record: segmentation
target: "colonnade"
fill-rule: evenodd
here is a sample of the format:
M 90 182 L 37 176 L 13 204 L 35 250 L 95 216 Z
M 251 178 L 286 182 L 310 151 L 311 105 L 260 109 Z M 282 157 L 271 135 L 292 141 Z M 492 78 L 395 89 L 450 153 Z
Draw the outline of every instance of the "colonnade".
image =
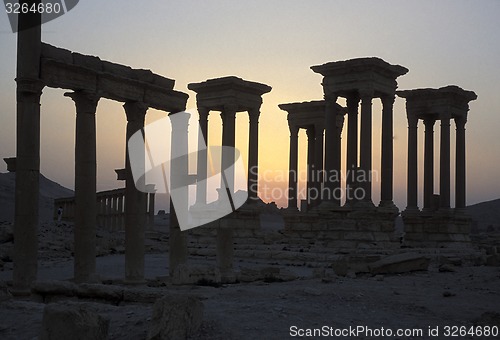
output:
M 421 119 L 425 128 L 424 149 L 424 171 L 423 206 L 422 213 L 426 214 L 431 213 L 436 209 L 442 212 L 450 212 L 451 206 L 450 198 L 451 194 L 450 185 L 451 181 L 450 172 L 451 164 L 450 135 L 451 119 L 455 124 L 456 132 L 455 153 L 455 212 L 464 212 L 466 205 L 466 150 L 465 129 L 469 108 L 468 102 L 477 99 L 475 92 L 463 90 L 457 86 L 447 86 L 437 89 L 420 89 L 401 91 L 397 92 L 398 96 L 405 98 L 408 123 L 408 156 L 407 205 L 405 213 L 409 214 L 419 212 L 418 199 L 418 123 Z M 436 207 L 433 201 L 434 193 L 434 172 L 435 168 L 434 145 L 434 127 L 439 120 L 440 124 L 439 165 L 439 203 Z

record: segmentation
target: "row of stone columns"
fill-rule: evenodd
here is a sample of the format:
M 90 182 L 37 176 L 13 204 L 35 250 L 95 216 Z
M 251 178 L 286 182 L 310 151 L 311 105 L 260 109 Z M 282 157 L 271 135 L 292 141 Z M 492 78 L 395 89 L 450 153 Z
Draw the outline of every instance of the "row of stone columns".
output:
M 408 171 L 407 194 L 407 206 L 405 213 L 409 214 L 419 212 L 418 203 L 418 166 L 417 162 L 418 140 L 418 122 L 422 119 L 425 129 L 424 136 L 424 168 L 423 213 L 428 214 L 438 209 L 442 212 L 449 212 L 451 208 L 450 196 L 451 184 L 450 170 L 451 166 L 450 134 L 451 120 L 455 122 L 456 131 L 455 180 L 455 212 L 463 212 L 466 206 L 466 159 L 465 126 L 467 119 L 470 101 L 478 98 L 474 92 L 464 90 L 457 86 L 452 85 L 436 89 L 421 89 L 398 91 L 398 95 L 406 99 L 406 106 L 408 122 Z M 440 121 L 439 184 L 439 207 L 435 206 L 434 201 L 434 128 L 436 121 Z
M 309 125 L 304 127 L 306 131 L 307 139 L 307 200 L 309 208 L 318 205 L 321 200 L 321 193 L 324 180 L 323 162 L 324 144 L 324 124 Z M 290 138 L 289 171 L 289 182 L 288 201 L 289 207 L 297 208 L 298 199 L 298 134 L 301 127 L 289 120 Z
M 417 157 L 418 139 L 417 133 L 418 125 L 418 118 L 408 114 L 408 153 L 407 212 L 418 210 L 418 175 Z M 424 178 L 423 211 L 428 212 L 433 211 L 434 182 L 434 126 L 437 118 L 433 117 L 425 117 L 423 121 L 425 128 L 424 159 Z M 439 208 L 443 210 L 447 210 L 451 208 L 450 198 L 450 117 L 445 117 L 440 119 L 441 125 L 439 173 L 440 195 Z M 466 205 L 465 184 L 466 180 L 465 161 L 465 131 L 466 117 L 456 117 L 454 120 L 456 128 L 456 169 L 455 176 L 456 180 L 455 191 L 455 208 L 460 209 L 464 209 Z

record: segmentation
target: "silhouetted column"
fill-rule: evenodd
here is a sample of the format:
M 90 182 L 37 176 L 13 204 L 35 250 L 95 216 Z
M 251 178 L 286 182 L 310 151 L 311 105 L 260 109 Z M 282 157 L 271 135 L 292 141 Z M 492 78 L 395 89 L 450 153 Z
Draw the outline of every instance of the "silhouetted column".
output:
M 75 201 L 76 205 L 74 233 L 74 277 L 76 282 L 85 282 L 90 280 L 91 276 L 95 274 L 96 264 L 96 218 L 97 214 L 96 199 L 96 135 L 95 116 L 97 105 L 99 98 L 95 94 L 78 91 L 71 93 L 64 94 L 75 102 L 76 108 L 76 133 L 75 156 Z
M 258 200 L 258 169 L 259 135 L 259 120 L 260 112 L 258 108 L 247 111 L 249 114 L 249 141 L 248 164 L 248 186 L 247 184 L 249 199 L 250 202 Z
M 225 279 L 230 276 L 232 272 L 234 254 L 233 231 L 230 226 L 225 226 L 217 228 L 217 234 L 216 241 L 217 247 L 216 252 L 217 262 L 222 275 Z M 227 104 L 221 114 L 223 122 L 222 145 L 228 147 L 235 148 L 235 129 L 236 107 Z M 235 160 L 235 155 L 234 151 L 227 152 L 226 150 L 223 150 L 222 157 L 222 170 L 225 174 L 225 178 L 221 175 L 221 188 L 226 188 L 226 192 L 229 189 L 231 196 L 234 192 L 235 177 L 233 165 Z
M 346 190 L 347 204 L 352 200 L 354 191 L 356 187 L 356 170 L 358 166 L 358 118 L 359 96 L 356 92 L 352 92 L 347 98 L 348 120 L 347 150 L 347 169 Z
M 425 132 L 424 161 L 424 203 L 423 210 L 426 211 L 432 208 L 432 201 L 434 189 L 434 133 L 433 129 L 435 122 L 435 118 L 424 118 Z
M 314 162 L 315 166 L 314 167 L 315 189 L 317 197 L 314 201 L 314 206 L 318 205 L 321 201 L 323 197 L 321 193 L 322 191 L 322 184 L 324 180 L 323 175 L 324 175 L 323 164 L 323 154 L 324 132 L 324 126 L 320 124 L 316 124 L 314 128 L 315 130 L 315 147 Z
M 128 102 L 123 105 L 127 116 L 127 121 L 126 140 L 127 144 L 126 163 L 126 183 L 125 198 L 126 202 L 125 209 L 125 281 L 128 283 L 140 283 L 144 281 L 144 263 L 145 247 L 144 242 L 145 238 L 146 216 L 147 202 L 146 193 L 139 191 L 136 186 L 137 185 L 144 190 L 145 186 L 144 179 L 139 183 L 135 183 L 133 177 L 131 167 L 131 157 L 134 157 L 134 167 L 140 171 L 145 168 L 145 150 L 141 150 L 138 154 L 129 155 L 128 148 L 128 141 L 136 132 L 140 131 L 144 128 L 145 116 L 148 108 L 143 102 Z
M 290 209 L 297 210 L 298 196 L 297 198 L 298 192 L 298 133 L 299 129 L 296 125 L 289 124 L 290 134 L 290 143 L 289 166 L 289 180 L 288 203 L 288 208 Z
M 440 209 L 450 209 L 450 117 L 448 116 L 441 119 L 441 132 L 440 155 Z
M 154 219 L 155 215 L 155 192 L 151 192 L 150 194 L 149 192 L 149 205 L 148 212 L 149 222 L 149 226 L 154 226 L 155 223 Z
M 172 124 L 171 151 L 171 177 L 170 184 L 175 190 L 175 207 L 172 199 L 170 199 L 170 215 L 169 258 L 169 270 L 171 278 L 179 266 L 187 263 L 188 254 L 187 243 L 187 232 L 181 231 L 179 221 L 180 218 L 186 219 L 188 213 L 189 197 L 188 187 L 184 184 L 187 182 L 188 170 L 188 158 L 184 156 L 188 154 L 188 130 L 190 114 L 183 112 L 182 113 L 170 114 Z
M 232 106 L 227 105 L 221 113 L 222 123 L 223 121 L 222 141 L 222 145 L 228 147 L 235 148 L 235 128 L 236 108 Z M 225 172 L 225 179 L 228 183 L 224 183 L 224 177 L 221 175 L 221 188 L 227 188 L 233 191 L 235 182 L 234 179 L 234 169 L 233 165 L 235 160 L 235 156 L 234 152 L 222 152 L 222 165 L 221 169 Z
M 314 160 L 315 155 L 315 134 L 314 127 L 309 127 L 306 131 L 308 143 L 307 154 L 307 198 L 308 208 L 312 205 L 311 195 L 315 196 L 318 194 L 314 192 L 315 187 L 314 178 L 315 165 L 314 167 L 315 159 Z
M 466 207 L 466 145 L 465 126 L 467 119 L 466 117 L 455 117 L 456 131 L 456 182 L 455 195 L 456 201 L 455 206 L 456 210 L 464 210 Z
M 381 199 L 380 206 L 390 207 L 394 207 L 393 196 L 393 106 L 395 98 L 394 95 L 386 95 L 381 98 L 383 107 L 382 112 L 382 126 L 381 159 Z
M 341 154 L 339 153 L 340 137 L 337 121 L 338 112 L 336 104 L 337 96 L 336 94 L 325 94 L 325 104 L 326 108 L 325 125 L 325 173 L 326 177 L 325 186 L 326 197 L 328 201 L 332 203 L 336 206 L 340 206 L 340 202 L 338 193 L 340 189 L 340 172 Z
M 18 14 L 18 25 L 19 29 L 17 44 L 17 72 L 16 76 L 17 88 L 16 154 L 15 218 L 13 231 L 15 240 L 13 251 L 13 294 L 29 294 L 31 283 L 36 280 L 37 271 L 39 197 L 40 132 L 40 99 L 44 84 L 38 79 L 40 72 L 39 68 L 41 49 L 41 13 L 30 13 Z M 22 30 L 23 26 L 33 24 L 33 28 Z
M 371 181 L 372 161 L 372 105 L 373 91 L 367 91 L 360 91 L 361 103 L 361 125 L 360 148 L 360 169 L 364 179 L 365 180 L 362 186 L 364 190 L 364 202 L 372 205 L 372 185 Z
M 199 117 L 199 123 L 200 127 L 198 141 L 198 150 L 197 171 L 197 175 L 198 181 L 196 187 L 196 204 L 202 205 L 206 205 L 207 193 L 207 170 L 208 160 L 207 156 L 208 140 L 208 123 L 209 109 L 205 107 L 198 107 Z
M 410 212 L 414 212 L 418 211 L 418 193 L 417 189 L 418 183 L 418 165 L 417 167 L 418 153 L 417 149 L 418 147 L 418 137 L 417 133 L 418 125 L 418 119 L 413 115 L 408 114 L 408 155 L 407 184 L 407 204 L 406 211 Z
M 124 198 L 122 194 L 121 193 L 118 197 L 118 229 L 121 230 L 119 231 L 124 230 Z

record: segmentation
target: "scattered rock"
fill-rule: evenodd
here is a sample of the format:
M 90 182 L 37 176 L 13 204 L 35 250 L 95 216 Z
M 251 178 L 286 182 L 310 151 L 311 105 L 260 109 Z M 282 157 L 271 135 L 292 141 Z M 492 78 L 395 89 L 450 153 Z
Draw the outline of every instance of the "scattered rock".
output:
M 306 287 L 303 291 L 305 294 L 314 296 L 318 296 L 322 295 L 322 292 L 320 290 L 308 287 Z
M 12 297 L 12 296 L 5 282 L 0 282 L 0 302 L 6 301 L 11 299 Z
M 222 279 L 221 278 L 221 274 L 219 268 L 215 267 L 205 266 L 196 266 L 192 265 L 182 264 L 177 267 L 173 274 L 172 281 L 173 284 L 181 285 L 182 284 L 196 284 L 199 282 L 212 282 L 215 284 L 220 284 Z
M 430 262 L 430 259 L 426 257 L 419 254 L 413 253 L 403 253 L 401 254 L 391 255 L 384 258 L 369 265 L 371 274 L 387 274 L 402 273 L 416 271 L 427 270 Z
M 167 295 L 156 301 L 153 307 L 152 325 L 148 336 L 148 340 L 178 339 L 185 339 L 189 336 L 195 334 L 202 324 L 204 306 L 198 297 L 187 295 Z
M 439 272 L 455 272 L 456 270 L 454 266 L 450 264 L 443 264 L 439 266 Z
M 457 296 L 455 295 L 457 294 L 452 292 L 447 290 L 448 291 L 444 291 L 443 293 L 443 297 L 448 297 Z
M 376 281 L 384 281 L 384 276 L 382 275 L 375 275 L 374 278 Z
M 473 321 L 474 325 L 477 326 L 496 326 L 500 325 L 500 313 L 496 312 L 492 312 L 490 311 L 488 312 L 484 312 L 480 317 Z
M 74 283 L 65 281 L 58 281 L 52 280 L 54 281 L 38 281 L 33 285 L 32 290 L 33 294 L 38 294 L 43 296 L 50 295 L 57 295 L 68 296 L 68 297 L 76 295 L 77 287 Z
M 74 339 L 77 340 L 104 340 L 108 338 L 108 332 L 110 320 L 100 315 L 92 308 L 85 304 L 76 304 L 66 302 L 62 303 L 49 304 L 45 307 L 43 317 L 40 340 L 47 340 Z

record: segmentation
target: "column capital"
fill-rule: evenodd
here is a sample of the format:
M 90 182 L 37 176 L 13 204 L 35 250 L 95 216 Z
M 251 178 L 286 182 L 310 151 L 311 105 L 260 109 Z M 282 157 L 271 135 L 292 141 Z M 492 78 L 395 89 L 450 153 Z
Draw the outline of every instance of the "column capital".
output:
M 311 126 L 306 129 L 306 133 L 308 140 L 314 140 L 315 136 L 315 130 L 314 126 Z
M 208 118 L 208 116 L 210 112 L 210 109 L 208 107 L 202 106 L 198 106 L 197 111 L 198 109 L 199 119 L 202 120 L 202 119 L 207 120 Z
M 18 96 L 22 95 L 25 97 L 33 97 L 38 102 L 37 98 L 39 99 L 42 93 L 42 91 L 45 85 L 42 81 L 38 79 L 26 78 L 16 78 L 15 80 L 17 84 L 17 92 Z
M 338 94 L 333 92 L 329 93 L 325 93 L 324 95 L 324 99 L 327 103 L 331 103 L 332 102 L 336 103 L 338 96 Z
M 467 122 L 467 116 L 458 116 L 460 117 L 455 117 L 454 120 L 456 125 L 456 129 L 459 130 L 464 130 Z
M 381 101 L 383 105 L 384 106 L 388 105 L 393 106 L 393 105 L 395 101 L 395 94 L 386 94 L 382 96 L 381 97 Z
M 418 124 L 418 117 L 414 114 L 408 113 L 407 111 L 407 117 L 408 123 L 410 128 L 417 128 Z
M 436 121 L 436 118 L 432 117 L 427 117 L 423 119 L 423 122 L 426 128 L 432 129 Z
M 322 137 L 324 134 L 324 124 L 316 123 L 315 125 L 314 123 L 315 134 L 318 138 L 318 136 Z
M 123 106 L 127 117 L 127 121 L 135 121 L 144 120 L 148 107 L 145 103 L 137 101 L 129 101 L 131 102 L 126 102 Z
M 260 108 L 255 108 L 248 110 L 248 112 L 250 121 L 257 120 L 258 122 L 260 115 Z
M 374 95 L 374 90 L 369 88 L 365 88 L 363 89 L 359 89 L 358 92 L 360 97 L 362 101 L 362 103 L 366 101 L 366 100 L 370 100 L 373 99 Z
M 77 113 L 86 113 L 95 114 L 98 102 L 100 98 L 96 93 L 85 91 L 76 91 L 74 92 L 68 92 L 64 94 L 64 96 L 71 98 L 75 103 Z
M 359 105 L 360 100 L 360 96 L 358 92 L 352 91 L 354 92 L 350 92 L 346 97 L 347 105 L 348 108 L 352 108 L 354 105 L 357 109 L 357 106 Z M 357 113 L 357 110 L 355 111 L 349 111 L 350 113 L 353 112 Z
M 290 134 L 293 136 L 298 136 L 299 128 L 297 125 L 293 124 L 290 124 L 289 122 L 289 126 Z

